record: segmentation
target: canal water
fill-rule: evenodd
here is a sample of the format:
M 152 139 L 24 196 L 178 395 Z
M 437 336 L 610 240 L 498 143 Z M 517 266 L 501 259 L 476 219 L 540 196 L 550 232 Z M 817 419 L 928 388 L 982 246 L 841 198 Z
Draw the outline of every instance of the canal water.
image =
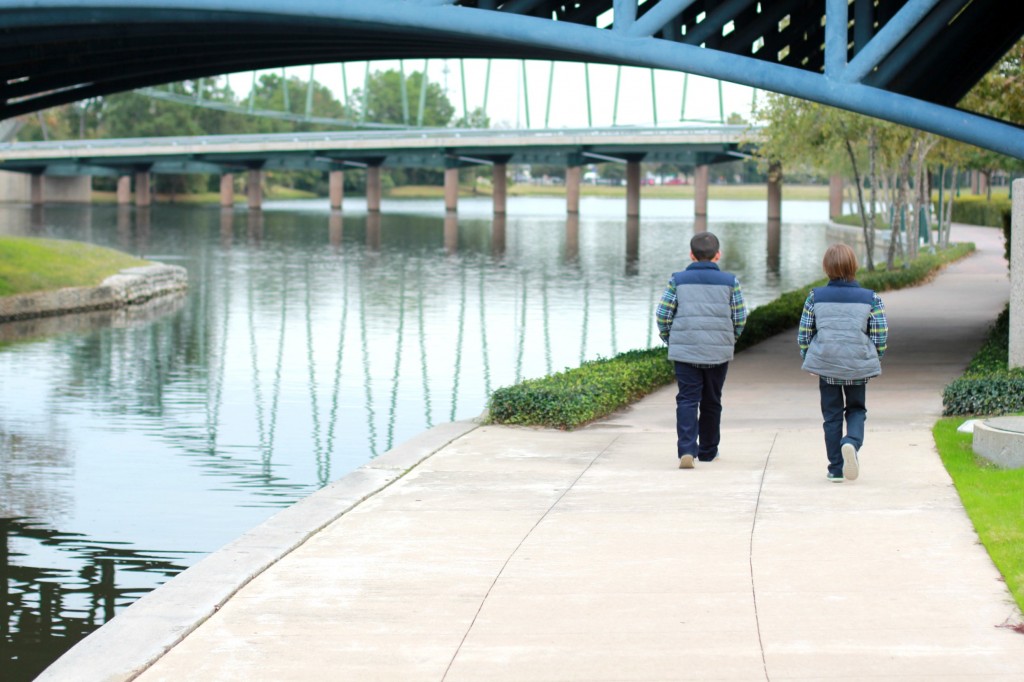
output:
M 72 239 L 100 244 L 189 269 L 188 294 L 137 311 L 73 316 L 41 322 L 0 325 L 0 667 L 3 680 L 28 680 L 74 643 L 136 599 L 273 514 L 434 424 L 478 416 L 495 388 L 658 342 L 652 313 L 669 274 L 687 265 L 693 206 L 689 201 L 644 200 L 640 222 L 627 224 L 622 199 L 583 199 L 580 219 L 567 219 L 561 199 L 512 198 L 507 219 L 493 221 L 488 200 L 462 200 L 458 217 L 446 217 L 436 201 L 386 202 L 381 216 L 369 217 L 358 199 L 346 200 L 346 214 L 331 213 L 325 201 L 268 202 L 262 212 L 165 205 L 145 209 L 111 206 L 0 206 L 0 233 Z M 784 202 L 781 230 L 765 229 L 765 202 L 711 202 L 709 228 L 723 238 L 723 268 L 740 274 L 751 307 L 820 277 L 820 256 L 829 240 L 849 238 L 826 232 L 826 202 Z

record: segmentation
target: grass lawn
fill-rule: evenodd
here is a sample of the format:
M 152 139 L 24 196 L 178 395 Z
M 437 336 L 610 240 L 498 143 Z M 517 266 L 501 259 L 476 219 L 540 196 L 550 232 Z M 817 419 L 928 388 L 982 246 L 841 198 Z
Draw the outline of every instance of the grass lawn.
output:
M 980 538 L 1003 577 L 1020 608 L 1024 610 L 1024 469 L 1008 470 L 997 467 L 972 453 L 972 434 L 957 432 L 956 428 L 966 420 L 963 416 L 940 419 L 933 429 L 936 445 L 945 466 L 953 479 L 963 504 Z
M 0 237 L 0 296 L 4 296 L 69 287 L 98 285 L 107 277 L 127 268 L 144 265 L 148 262 L 117 251 L 79 242 L 45 239 Z

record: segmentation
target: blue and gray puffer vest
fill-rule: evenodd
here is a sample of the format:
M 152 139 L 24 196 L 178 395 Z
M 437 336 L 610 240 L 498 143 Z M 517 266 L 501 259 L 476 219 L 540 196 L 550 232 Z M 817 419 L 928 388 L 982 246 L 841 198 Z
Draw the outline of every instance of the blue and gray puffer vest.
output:
M 865 379 L 882 374 L 877 350 L 867 333 L 874 295 L 873 291 L 862 288 L 855 282 L 833 280 L 827 286 L 814 289 L 814 309 L 816 332 L 810 343 L 802 366 L 804 370 L 820 376 L 844 380 Z
M 672 279 L 676 286 L 677 308 L 670 331 L 668 347 L 669 360 L 701 365 L 718 365 L 729 361 L 734 357 L 735 333 L 732 318 L 731 303 L 735 278 L 733 274 L 720 271 L 716 263 L 700 261 L 689 264 L 686 270 L 672 274 Z

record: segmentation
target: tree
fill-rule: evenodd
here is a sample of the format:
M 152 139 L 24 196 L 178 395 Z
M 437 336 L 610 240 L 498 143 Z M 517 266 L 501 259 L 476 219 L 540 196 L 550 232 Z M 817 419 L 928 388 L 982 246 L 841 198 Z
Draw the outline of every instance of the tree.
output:
M 392 68 L 386 71 L 377 71 L 370 75 L 364 88 L 357 88 L 353 93 L 353 107 L 356 111 L 358 120 L 384 124 L 417 125 L 419 114 L 419 104 L 422 92 L 423 76 L 421 72 L 413 72 L 405 78 L 405 100 L 403 105 L 402 86 L 402 75 Z M 427 81 L 424 101 L 422 125 L 429 127 L 445 127 L 451 124 L 455 110 L 439 83 Z

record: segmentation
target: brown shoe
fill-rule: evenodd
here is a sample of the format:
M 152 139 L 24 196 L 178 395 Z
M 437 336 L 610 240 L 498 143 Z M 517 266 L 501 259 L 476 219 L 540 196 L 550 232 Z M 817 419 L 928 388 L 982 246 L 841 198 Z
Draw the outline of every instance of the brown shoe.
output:
M 679 469 L 694 469 L 694 456 L 690 454 L 683 454 L 679 459 Z

